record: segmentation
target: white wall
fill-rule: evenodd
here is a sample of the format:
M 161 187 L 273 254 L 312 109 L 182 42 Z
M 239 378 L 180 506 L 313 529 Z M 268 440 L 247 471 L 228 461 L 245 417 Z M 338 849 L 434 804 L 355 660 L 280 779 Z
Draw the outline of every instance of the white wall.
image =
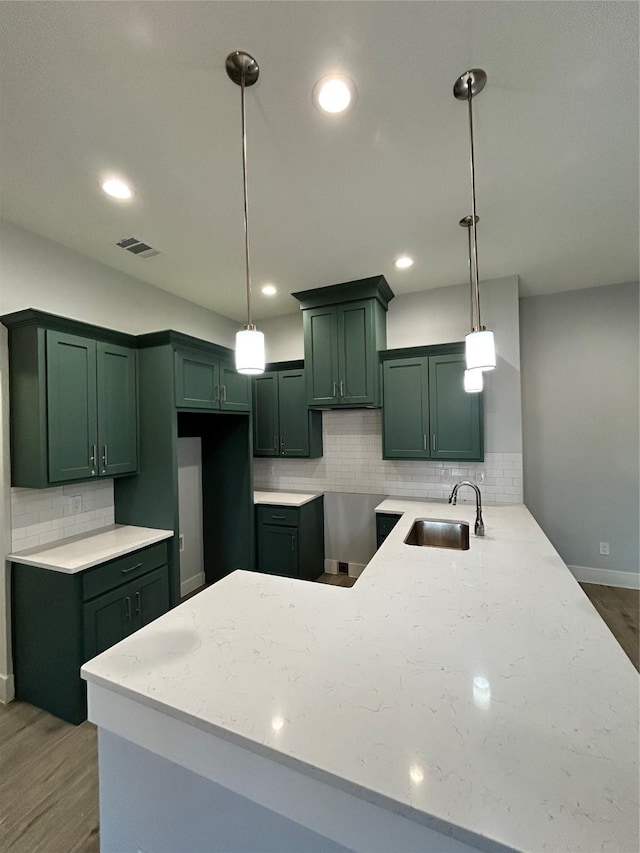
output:
M 639 537 L 640 514 L 639 499 L 640 470 L 639 449 L 639 284 L 630 283 L 521 299 L 521 331 L 523 390 L 525 502 L 567 564 L 592 571 L 576 571 L 578 578 L 604 583 L 620 581 L 613 572 L 636 573 L 640 570 Z M 610 557 L 599 555 L 599 542 L 610 542 Z
M 93 261 L 75 252 L 3 220 L 0 224 L 0 315 L 31 307 L 79 320 L 134 334 L 171 328 L 207 340 L 233 347 L 237 323 L 178 297 Z M 0 701 L 6 701 L 13 697 L 10 652 L 10 613 L 9 572 L 4 559 L 11 549 L 11 531 L 9 453 L 9 403 L 6 328 L 0 325 L 0 491 Z M 153 263 L 153 260 L 134 259 L 134 263 Z M 20 501 L 29 501 L 22 489 Z

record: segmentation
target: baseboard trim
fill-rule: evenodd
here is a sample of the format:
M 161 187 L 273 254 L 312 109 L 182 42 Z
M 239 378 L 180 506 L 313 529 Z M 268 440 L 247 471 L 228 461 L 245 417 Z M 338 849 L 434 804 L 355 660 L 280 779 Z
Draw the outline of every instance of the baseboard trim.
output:
M 568 567 L 578 582 L 632 589 L 640 589 L 640 574 L 631 572 L 569 565 Z
M 181 597 L 184 597 L 205 584 L 205 574 L 202 572 L 181 582 Z
M 15 692 L 14 675 L 12 674 L 4 675 L 6 674 L 0 674 L 0 704 L 6 704 L 12 701 L 15 697 Z
M 350 562 L 348 564 L 348 577 L 357 578 L 361 575 L 367 565 Z M 338 560 L 325 559 L 324 564 L 324 569 L 325 573 L 334 574 L 339 574 L 338 569 Z

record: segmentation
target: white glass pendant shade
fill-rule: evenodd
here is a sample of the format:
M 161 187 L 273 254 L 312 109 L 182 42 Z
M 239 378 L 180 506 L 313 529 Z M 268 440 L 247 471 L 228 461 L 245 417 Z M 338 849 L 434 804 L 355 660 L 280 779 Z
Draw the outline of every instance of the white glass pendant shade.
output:
M 464 375 L 464 391 L 471 393 L 475 393 L 482 392 L 483 388 L 483 371 L 476 369 L 471 370 L 465 370 Z
M 483 371 L 495 369 L 496 364 L 496 355 L 495 350 L 494 335 L 492 331 L 483 329 L 479 331 L 473 331 L 465 337 L 465 353 L 467 370 L 476 370 Z
M 235 355 L 236 369 L 238 373 L 249 375 L 255 375 L 263 373 L 265 369 L 265 353 L 264 334 L 256 329 L 248 329 L 244 328 L 236 333 L 236 342 Z

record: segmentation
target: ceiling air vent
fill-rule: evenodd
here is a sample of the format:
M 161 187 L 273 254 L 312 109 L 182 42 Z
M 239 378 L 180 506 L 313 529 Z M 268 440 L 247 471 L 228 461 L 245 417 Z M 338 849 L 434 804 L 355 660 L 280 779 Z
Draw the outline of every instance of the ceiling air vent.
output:
M 139 257 L 148 258 L 161 254 L 160 250 L 154 248 L 134 237 L 127 238 L 124 238 L 116 244 L 118 246 Z

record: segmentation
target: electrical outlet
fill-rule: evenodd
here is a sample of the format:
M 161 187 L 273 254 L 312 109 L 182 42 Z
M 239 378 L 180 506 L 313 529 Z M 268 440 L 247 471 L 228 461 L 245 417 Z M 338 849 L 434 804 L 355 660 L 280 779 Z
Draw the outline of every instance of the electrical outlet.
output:
M 611 555 L 610 554 L 610 549 L 609 542 L 600 542 L 600 555 L 607 556 Z
M 477 472 L 476 470 L 475 480 L 477 484 L 483 484 L 485 480 L 485 471 L 483 470 L 478 470 Z
M 71 497 L 71 506 L 73 513 L 78 513 L 82 512 L 82 496 L 79 495 Z
M 338 572 L 341 573 L 348 574 L 348 563 L 339 561 L 338 564 Z

